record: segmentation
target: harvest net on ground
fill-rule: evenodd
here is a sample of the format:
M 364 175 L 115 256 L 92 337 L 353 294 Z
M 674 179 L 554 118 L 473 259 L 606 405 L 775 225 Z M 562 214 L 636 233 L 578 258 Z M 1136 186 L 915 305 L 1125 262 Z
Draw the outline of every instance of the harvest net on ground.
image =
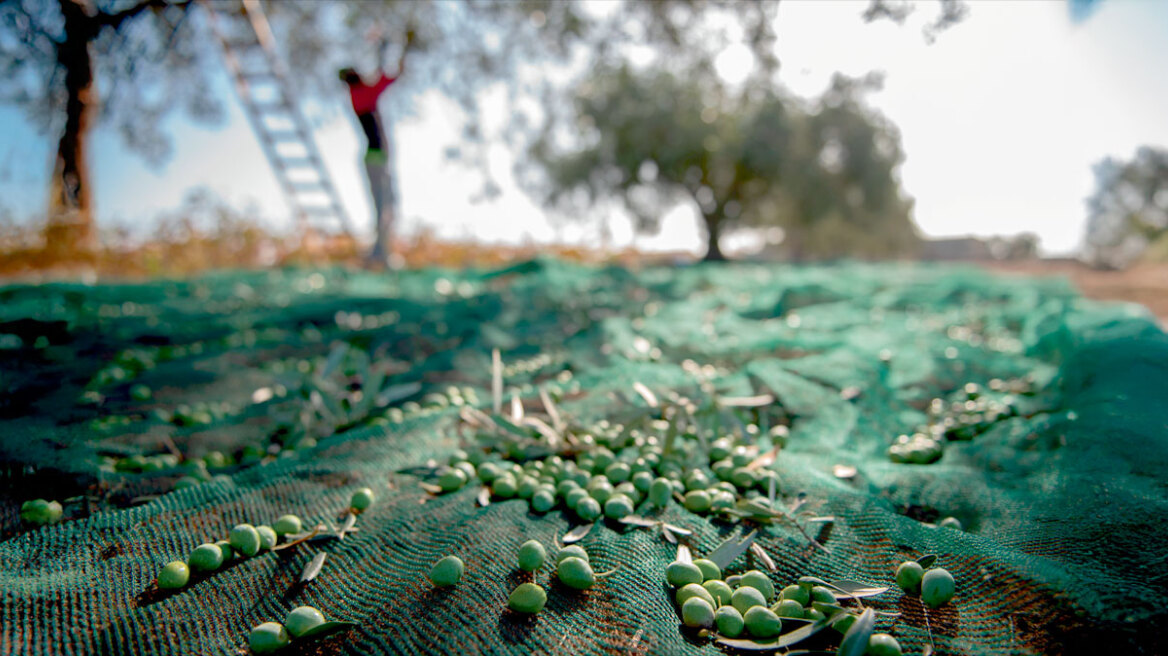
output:
M 290 646 L 286 653 L 724 653 L 728 648 L 683 627 L 664 573 L 683 542 L 697 558 L 756 528 L 757 542 L 729 570 L 765 569 L 780 587 L 804 575 L 892 587 L 863 602 L 878 611 L 876 630 L 895 635 L 907 653 L 1163 653 L 1167 596 L 1168 472 L 1168 339 L 1141 307 L 1084 301 L 1064 281 L 996 277 L 973 269 L 858 264 L 809 267 L 746 265 L 638 271 L 538 260 L 491 272 L 426 270 L 380 275 L 333 270 L 216 274 L 190 280 L 132 284 L 12 286 L 0 289 L 0 531 L 0 653 L 244 654 L 250 629 L 303 604 L 355 625 L 322 640 Z M 476 481 L 446 494 L 429 485 L 452 456 L 478 461 L 491 449 L 522 461 L 539 449 L 588 456 L 602 445 L 630 463 L 645 442 L 691 454 L 726 436 L 777 477 L 774 522 L 737 511 L 695 513 L 675 500 L 659 511 L 642 501 L 637 514 L 693 533 L 665 535 L 659 523 L 599 520 L 581 541 L 597 571 L 616 570 L 584 593 L 565 588 L 545 569 L 534 579 L 549 590 L 546 610 L 529 618 L 506 610 L 509 593 L 527 577 L 515 568 L 516 548 L 530 538 L 552 546 L 582 521 L 562 504 L 543 514 L 522 499 L 493 497 Z M 173 592 L 156 588 L 158 570 L 241 523 L 270 524 L 286 512 L 335 529 L 361 486 L 377 495 L 350 534 L 238 560 Z M 930 610 L 891 582 L 898 563 L 934 553 L 958 584 L 951 603 Z M 63 501 L 62 521 L 35 529 L 20 519 L 20 503 L 37 497 Z M 467 563 L 460 585 L 436 589 L 426 577 L 433 562 L 450 553 Z M 795 648 L 834 651 L 841 637 L 826 630 Z M 306 566 L 321 551 L 330 554 L 315 580 L 297 583 Z M 964 529 L 936 526 L 954 516 Z

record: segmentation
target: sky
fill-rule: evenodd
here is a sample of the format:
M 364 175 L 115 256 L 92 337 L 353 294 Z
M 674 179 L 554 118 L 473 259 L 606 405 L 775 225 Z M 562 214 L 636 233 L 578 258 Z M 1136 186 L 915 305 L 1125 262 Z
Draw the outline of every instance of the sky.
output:
M 928 45 L 920 26 L 935 14 L 937 3 L 923 2 L 903 27 L 887 22 L 865 24 L 859 17 L 867 2 L 784 0 L 778 13 L 780 79 L 797 94 L 809 96 L 822 92 L 836 70 L 854 76 L 877 70 L 885 71 L 885 86 L 869 100 L 899 127 L 906 159 L 899 172 L 907 194 L 915 199 L 914 219 L 925 236 L 1038 234 L 1044 254 L 1068 254 L 1082 241 L 1086 200 L 1093 189 L 1092 164 L 1105 157 L 1130 158 L 1141 144 L 1168 147 L 1168 38 L 1168 2 L 1157 0 L 1105 0 L 1088 20 L 1073 24 L 1065 1 L 973 0 L 969 16 Z M 91 144 L 98 223 L 148 227 L 154 216 L 178 208 L 189 189 L 205 186 L 235 205 L 252 207 L 275 225 L 284 225 L 289 211 L 222 69 L 216 86 L 224 93 L 225 120 L 214 126 L 194 124 L 177 112 L 166 119 L 175 144 L 171 158 L 161 166 L 150 165 L 126 150 L 113 130 L 97 127 Z M 482 179 L 472 170 L 446 160 L 443 150 L 456 134 L 460 113 L 440 95 L 429 93 L 416 105 L 419 111 L 392 122 L 403 232 L 428 229 L 443 237 L 508 243 L 541 242 L 599 243 L 600 224 L 554 220 L 510 180 L 511 157 L 503 147 L 493 148 L 490 160 L 504 192 L 494 202 L 472 203 Z M 37 134 L 15 109 L 0 106 L 0 204 L 18 217 L 33 217 L 44 210 L 52 144 L 46 135 Z M 356 123 L 344 107 L 348 95 L 342 89 L 309 112 L 319 146 L 349 212 L 362 232 L 369 233 L 371 217 L 360 160 L 362 144 Z M 704 242 L 693 208 L 682 206 L 667 214 L 659 234 L 635 236 L 626 217 L 611 218 L 612 247 L 634 244 L 641 249 L 702 251 Z M 717 62 L 729 77 L 740 68 L 742 52 L 730 49 Z M 500 103 L 484 97 L 487 123 L 499 119 Z

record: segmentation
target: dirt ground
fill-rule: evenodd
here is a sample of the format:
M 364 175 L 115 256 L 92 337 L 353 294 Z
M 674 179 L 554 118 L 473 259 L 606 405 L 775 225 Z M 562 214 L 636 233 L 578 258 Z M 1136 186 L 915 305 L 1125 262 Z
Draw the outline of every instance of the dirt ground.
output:
M 1069 278 L 1086 297 L 1104 300 L 1121 300 L 1139 303 L 1147 307 L 1160 318 L 1161 324 L 1168 328 L 1168 264 L 1155 264 L 1143 265 L 1122 271 L 1099 271 L 1077 263 L 1066 261 L 1036 261 L 1038 262 L 996 263 L 989 266 L 992 270 L 1015 274 L 1036 275 L 1060 275 Z

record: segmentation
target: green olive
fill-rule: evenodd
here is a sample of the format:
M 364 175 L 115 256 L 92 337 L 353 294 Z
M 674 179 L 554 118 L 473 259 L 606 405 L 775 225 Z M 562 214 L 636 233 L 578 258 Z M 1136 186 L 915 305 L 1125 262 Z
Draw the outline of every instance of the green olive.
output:
M 249 635 L 249 648 L 256 654 L 270 653 L 287 646 L 290 642 L 290 637 L 284 626 L 276 622 L 265 622 L 253 628 Z
M 672 485 L 668 479 L 661 477 L 654 479 L 649 489 L 648 495 L 650 503 L 657 507 L 663 507 L 667 505 L 672 496 L 674 490 Z
M 21 503 L 20 516 L 23 521 L 38 526 L 55 523 L 60 520 L 64 510 L 58 501 L 48 501 L 44 499 L 35 499 Z
M 832 628 L 841 634 L 846 634 L 848 631 L 858 618 L 855 614 L 847 613 L 838 617 L 831 624 Z
M 302 523 L 299 517 L 291 514 L 286 514 L 279 517 L 272 526 L 277 535 L 282 536 L 292 534 L 296 534 L 302 532 Z
M 604 515 L 610 519 L 619 520 L 629 515 L 633 514 L 634 510 L 633 500 L 623 494 L 614 494 L 607 499 L 604 503 Z
M 675 595 L 675 600 L 678 606 L 683 606 L 686 600 L 695 596 L 706 600 L 711 606 L 716 608 L 718 604 L 712 594 L 702 585 L 695 583 L 690 583 L 678 589 Z
M 461 469 L 451 467 L 443 469 L 439 476 L 437 483 L 443 492 L 447 493 L 459 490 L 467 483 L 468 479 L 466 472 Z
M 704 489 L 692 490 L 686 492 L 684 498 L 684 505 L 687 510 L 696 513 L 704 513 L 710 511 L 712 504 L 712 500 L 709 492 Z
M 739 586 L 749 586 L 758 589 L 762 594 L 764 599 L 768 604 L 774 596 L 775 589 L 773 583 L 766 574 L 758 570 L 751 570 L 742 575 Z
M 285 619 L 285 627 L 288 633 L 294 638 L 300 637 L 310 630 L 324 623 L 325 619 L 322 613 L 314 607 L 308 606 L 301 606 L 294 609 L 288 613 Z
M 554 493 L 546 489 L 540 489 L 531 497 L 530 504 L 531 509 L 538 513 L 545 513 L 553 509 L 556 504 L 556 498 Z
M 924 603 L 932 608 L 936 608 L 949 602 L 955 594 L 955 582 L 953 576 L 946 570 L 942 568 L 933 568 L 924 573 L 921 583 L 921 598 Z
M 742 586 L 733 592 L 731 599 L 732 606 L 745 616 L 746 612 L 751 608 L 757 606 L 766 606 L 766 600 L 761 592 L 756 588 L 749 586 Z
M 919 593 L 921 583 L 924 573 L 924 569 L 917 561 L 905 561 L 900 564 L 897 569 L 895 575 L 895 579 L 898 586 L 902 588 L 905 592 Z
M 511 498 L 515 496 L 517 492 L 517 484 L 516 480 L 512 475 L 504 473 L 494 480 L 491 487 L 492 493 L 495 497 L 503 499 Z
M 261 544 L 261 550 L 270 550 L 276 545 L 278 538 L 275 532 L 271 527 L 264 525 L 256 526 L 256 530 L 260 538 Z
M 811 602 L 817 602 L 833 604 L 837 603 L 837 600 L 833 592 L 828 588 L 821 586 L 813 586 L 810 591 L 810 596 Z
M 704 581 L 702 585 L 712 596 L 716 602 L 715 606 L 722 606 L 730 604 L 733 592 L 731 588 L 725 581 L 715 579 Z
M 557 566 L 557 578 L 568 587 L 581 590 L 591 588 L 595 583 L 595 576 L 588 561 L 577 557 L 570 557 L 560 560 Z
M 518 552 L 518 565 L 521 570 L 529 572 L 533 572 L 538 570 L 543 567 L 547 556 L 545 547 L 539 542 L 535 540 L 529 540 L 522 544 Z
M 260 551 L 261 541 L 258 531 L 251 524 L 239 524 L 231 529 L 228 540 L 232 547 L 238 552 L 248 557 L 256 555 Z
M 363 487 L 353 492 L 350 501 L 350 507 L 355 510 L 361 511 L 367 509 L 373 504 L 375 497 L 374 492 L 369 487 Z
M 571 557 L 576 557 L 588 561 L 589 557 L 585 549 L 578 545 L 573 544 L 562 547 L 556 554 L 556 560 L 557 564 L 564 559 Z
M 757 638 L 766 639 L 775 637 L 781 633 L 782 625 L 781 619 L 772 611 L 764 606 L 752 606 L 744 613 L 743 618 L 747 632 Z
M 810 602 L 810 591 L 798 585 L 791 585 L 784 588 L 780 594 L 780 599 L 788 599 L 796 601 L 802 606 L 807 606 Z
M 802 618 L 804 614 L 803 606 L 793 599 L 783 599 L 771 609 L 780 617 L 795 618 Z
M 702 572 L 697 566 L 692 563 L 686 563 L 679 561 L 675 561 L 666 568 L 666 578 L 670 585 L 676 588 L 679 588 L 690 583 L 702 583 L 703 579 Z
M 715 622 L 719 633 L 724 636 L 730 638 L 735 638 L 742 634 L 745 625 L 744 620 L 740 612 L 732 606 L 726 605 L 720 606 L 715 614 Z
M 533 583 L 527 582 L 519 585 L 510 595 L 508 601 L 509 608 L 517 612 L 528 614 L 539 613 L 547 603 L 547 592 L 541 587 Z
M 173 561 L 164 566 L 158 575 L 157 580 L 158 587 L 162 589 L 176 589 L 181 588 L 189 582 L 190 575 L 190 571 L 187 564 L 182 561 Z
M 694 597 L 686 600 L 682 607 L 682 619 L 685 626 L 693 628 L 711 628 L 714 624 L 714 619 L 715 615 L 713 607 L 704 599 L 698 597 Z
M 459 582 L 464 572 L 464 565 L 462 560 L 455 556 L 450 555 L 441 559 L 434 564 L 429 575 L 431 582 L 438 587 L 446 587 L 455 585 Z
M 578 517 L 587 522 L 592 522 L 598 519 L 602 513 L 602 509 L 599 501 L 592 497 L 585 497 L 578 501 L 575 510 Z
M 699 568 L 703 576 L 703 581 L 717 580 L 722 578 L 721 570 L 717 564 L 710 560 L 706 559 L 698 559 L 693 561 L 693 564 Z
M 883 633 L 878 633 L 870 636 L 866 653 L 869 656 L 902 656 L 902 649 L 898 642 L 893 636 Z
M 195 571 L 209 572 L 218 569 L 224 563 L 224 555 L 222 550 L 218 545 L 211 543 L 206 543 L 198 546 L 192 550 L 188 558 L 189 564 L 189 568 Z

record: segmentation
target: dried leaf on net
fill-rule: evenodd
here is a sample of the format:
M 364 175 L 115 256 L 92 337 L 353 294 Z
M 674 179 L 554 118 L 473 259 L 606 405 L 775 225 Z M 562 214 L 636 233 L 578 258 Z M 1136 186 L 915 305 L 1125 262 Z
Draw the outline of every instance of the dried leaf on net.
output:
M 302 572 L 299 581 L 304 584 L 314 579 L 321 571 L 328 555 L 326 552 L 320 552 L 310 561 Z
M 581 525 L 567 532 L 563 537 L 561 541 L 565 545 L 574 543 L 579 541 L 586 537 L 592 529 L 594 524 L 590 523 Z

